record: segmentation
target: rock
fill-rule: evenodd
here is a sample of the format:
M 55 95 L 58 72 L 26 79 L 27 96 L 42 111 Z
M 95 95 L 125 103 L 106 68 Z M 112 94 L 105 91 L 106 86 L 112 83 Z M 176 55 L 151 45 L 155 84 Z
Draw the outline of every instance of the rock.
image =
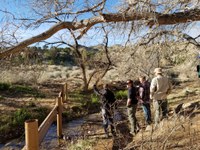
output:
M 144 130 L 147 131 L 152 131 L 153 129 L 154 128 L 150 125 L 147 125 L 146 129 Z

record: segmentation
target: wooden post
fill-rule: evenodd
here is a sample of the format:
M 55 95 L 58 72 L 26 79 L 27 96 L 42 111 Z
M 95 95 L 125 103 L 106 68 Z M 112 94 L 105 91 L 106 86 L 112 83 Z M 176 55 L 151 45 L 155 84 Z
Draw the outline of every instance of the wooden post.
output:
M 29 120 L 25 121 L 25 136 L 26 150 L 39 150 L 39 144 L 38 129 L 38 120 L 36 119 L 31 119 L 33 120 Z
M 66 102 L 67 98 L 67 84 L 66 82 L 63 86 L 62 91 L 62 99 L 63 103 Z
M 68 86 L 66 82 L 65 85 L 65 90 L 66 88 L 65 95 L 65 101 L 69 100 L 68 99 Z
M 61 112 L 63 112 L 63 107 L 64 103 L 62 102 L 64 102 L 63 97 L 63 91 L 59 93 L 58 98 L 60 97 L 61 99 L 61 104 L 62 108 L 61 106 Z M 57 104 L 58 106 L 58 101 Z
M 58 112 L 57 115 L 57 134 L 58 138 L 62 138 L 63 134 L 62 136 L 62 108 L 61 99 L 63 98 L 59 97 L 58 96 L 57 105 Z

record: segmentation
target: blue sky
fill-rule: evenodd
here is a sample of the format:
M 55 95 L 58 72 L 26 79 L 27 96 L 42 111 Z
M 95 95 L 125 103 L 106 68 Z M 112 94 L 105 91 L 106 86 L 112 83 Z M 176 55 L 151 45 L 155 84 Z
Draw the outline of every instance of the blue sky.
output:
M 14 14 L 18 14 L 19 15 L 23 14 L 29 15 L 29 13 L 30 9 L 25 5 L 27 2 L 27 0 L 1 0 L 0 10 L 6 10 L 10 11 Z M 89 46 L 95 45 L 102 44 L 103 40 L 103 36 L 102 32 L 97 32 L 95 31 L 99 29 L 92 29 L 88 31 L 87 35 L 84 36 L 79 42 L 84 45 Z M 26 30 L 23 29 L 19 30 L 19 37 L 20 35 L 22 39 L 20 40 L 24 40 L 31 37 L 43 32 L 52 26 L 52 25 L 45 24 L 36 29 L 32 29 Z M 128 35 L 128 29 L 127 31 L 113 30 L 113 34 L 110 36 L 109 41 L 109 45 L 118 44 L 123 44 L 126 42 Z M 200 34 L 199 32 L 200 30 L 200 25 L 198 24 L 189 29 L 188 27 L 188 29 L 184 31 L 193 37 L 195 37 Z M 115 6 L 120 4 L 120 1 L 114 0 L 108 0 L 107 5 L 106 3 L 107 11 L 112 12 L 113 12 L 114 9 L 111 8 L 115 7 Z M 57 35 L 64 34 L 62 33 L 67 31 L 66 30 L 65 30 L 57 32 Z M 83 15 L 85 16 L 80 16 L 80 19 L 89 17 L 89 15 Z M 77 5 L 79 5 L 83 3 L 83 0 L 79 0 Z M 0 21 L 1 21 L 4 16 L 3 16 L 1 12 L 0 13 Z M 55 36 L 54 36 L 50 38 L 49 41 L 54 40 Z M 1 25 L 2 22 L 0 22 L 0 25 Z M 132 37 L 133 39 L 135 38 L 133 37 Z
M 29 13 L 30 9 L 26 6 L 27 0 L 2 0 L 1 2 L 0 9 L 5 11 L 9 11 L 16 15 L 20 16 L 21 14 L 25 15 L 23 14 L 29 15 Z M 102 44 L 103 37 L 102 33 L 96 33 L 96 30 L 92 29 L 88 31 L 87 35 L 91 35 L 88 37 L 89 36 L 84 36 L 79 42 L 81 43 L 79 44 L 95 45 Z M 22 38 L 22 40 L 29 38 L 38 34 L 39 33 L 43 32 L 52 26 L 53 25 L 44 24 L 43 25 L 36 29 L 30 29 L 25 31 L 24 29 L 19 30 L 19 34 Z M 111 12 L 115 9 L 111 9 L 115 6 L 120 3 L 120 1 L 110 0 L 108 0 L 108 1 L 106 4 L 107 11 Z M 117 37 L 119 38 L 113 38 L 118 35 L 113 35 L 109 41 L 110 42 L 109 44 L 111 45 L 117 43 L 115 44 L 119 44 L 123 43 L 124 39 L 124 38 Z M 83 15 L 85 16 L 79 16 L 79 20 L 84 18 L 88 18 L 91 16 L 87 14 Z M 77 4 L 76 3 L 78 9 L 80 6 L 80 5 L 84 3 L 83 0 L 79 0 Z M 1 11 L 0 13 L 0 20 L 5 17 Z M 59 31 L 57 35 L 59 35 L 67 31 L 65 30 L 63 31 Z M 94 37 L 93 40 L 92 40 L 88 43 L 89 38 L 91 38 Z M 48 40 L 53 40 L 55 36 L 51 38 Z M 0 23 L 1 25 L 1 21 Z M 69 19 L 70 21 L 70 18 Z

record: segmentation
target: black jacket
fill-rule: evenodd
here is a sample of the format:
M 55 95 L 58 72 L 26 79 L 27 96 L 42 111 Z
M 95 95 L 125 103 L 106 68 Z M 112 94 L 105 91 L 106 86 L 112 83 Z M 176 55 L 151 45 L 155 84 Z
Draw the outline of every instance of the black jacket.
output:
M 116 101 L 114 93 L 110 90 L 106 88 L 107 89 L 102 89 L 100 92 L 95 85 L 94 87 L 93 85 L 93 89 L 96 94 L 100 96 L 101 102 L 103 107 L 112 107 L 115 101 Z
M 138 103 L 137 96 L 137 91 L 136 87 L 132 86 L 133 87 L 128 88 L 128 98 L 132 99 L 131 100 L 131 104 L 137 104 Z

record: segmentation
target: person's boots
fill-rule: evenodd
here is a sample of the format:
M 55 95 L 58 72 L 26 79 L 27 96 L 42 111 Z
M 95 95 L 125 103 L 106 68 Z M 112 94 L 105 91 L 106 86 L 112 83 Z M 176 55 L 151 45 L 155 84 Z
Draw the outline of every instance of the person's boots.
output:
M 113 125 L 111 125 L 111 132 L 113 137 L 117 136 L 116 135 L 116 133 Z
M 135 131 L 136 135 L 140 130 L 141 128 L 138 122 L 137 122 Z
M 110 137 L 109 136 L 109 135 L 108 131 L 106 127 L 104 127 L 104 130 L 106 138 Z

